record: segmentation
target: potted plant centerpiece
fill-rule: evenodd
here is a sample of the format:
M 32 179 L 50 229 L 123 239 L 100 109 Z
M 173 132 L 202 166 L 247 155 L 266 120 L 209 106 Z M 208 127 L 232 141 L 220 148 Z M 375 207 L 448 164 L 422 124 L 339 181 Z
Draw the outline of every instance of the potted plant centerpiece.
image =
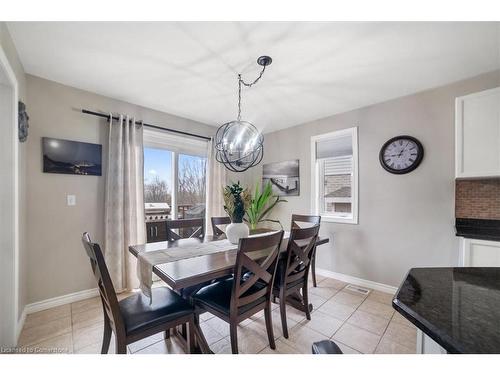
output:
M 233 244 L 238 244 L 240 238 L 248 237 L 249 233 L 249 228 L 243 221 L 243 217 L 251 202 L 251 196 L 248 189 L 243 189 L 238 180 L 238 183 L 234 183 L 225 187 L 224 192 L 224 208 L 231 220 L 231 224 L 228 225 L 226 229 L 226 238 Z
M 277 223 L 282 227 L 280 221 L 266 218 L 276 205 L 281 202 L 288 202 L 285 200 L 280 198 L 279 196 L 273 195 L 271 182 L 269 180 L 263 188 L 261 193 L 259 189 L 259 183 L 257 183 L 254 194 L 246 213 L 247 215 L 246 221 L 250 224 L 250 230 L 255 232 L 257 229 L 257 225 L 262 222 L 273 222 Z

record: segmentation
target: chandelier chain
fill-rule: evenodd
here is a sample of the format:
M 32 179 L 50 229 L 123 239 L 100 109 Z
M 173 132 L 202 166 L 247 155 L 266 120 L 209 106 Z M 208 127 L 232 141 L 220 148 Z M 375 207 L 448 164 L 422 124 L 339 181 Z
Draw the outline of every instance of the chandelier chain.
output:
M 241 119 L 241 92 L 242 84 L 247 87 L 251 87 L 259 81 L 262 77 L 266 68 L 265 64 L 258 77 L 252 82 L 248 83 L 243 80 L 240 73 L 239 75 L 238 73 L 238 111 L 237 120 L 240 121 Z

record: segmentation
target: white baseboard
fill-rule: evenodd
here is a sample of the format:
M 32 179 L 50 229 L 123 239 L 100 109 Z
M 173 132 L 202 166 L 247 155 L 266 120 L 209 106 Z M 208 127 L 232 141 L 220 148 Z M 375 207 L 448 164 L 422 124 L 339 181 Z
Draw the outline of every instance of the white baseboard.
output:
M 17 322 L 16 331 L 16 344 L 19 340 L 19 337 L 20 335 L 26 319 L 27 314 L 26 311 L 26 307 L 25 307 L 22 312 L 22 313 Z
M 25 308 L 23 314 L 30 314 L 51 308 L 71 303 L 90 298 L 95 297 L 99 295 L 98 289 L 96 288 L 94 289 L 90 289 L 68 294 L 29 304 Z
M 319 268 L 316 268 L 316 273 L 319 275 L 336 279 L 345 282 L 365 287 L 387 293 L 391 294 L 395 294 L 398 288 L 393 286 L 363 279 L 348 275 L 327 270 Z

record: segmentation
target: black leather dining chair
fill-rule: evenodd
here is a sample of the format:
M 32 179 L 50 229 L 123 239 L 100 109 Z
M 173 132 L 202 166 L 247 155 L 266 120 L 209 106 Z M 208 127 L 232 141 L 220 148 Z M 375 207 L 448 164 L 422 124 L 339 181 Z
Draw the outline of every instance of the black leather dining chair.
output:
M 279 260 L 273 287 L 273 297 L 279 299 L 283 336 L 288 339 L 288 334 L 286 314 L 286 301 L 289 296 L 296 296 L 301 299 L 307 319 L 310 320 L 308 289 L 308 276 L 310 268 L 311 259 L 317 239 L 319 230 L 319 225 L 306 228 L 300 228 L 296 227 L 292 228 L 288 242 L 285 256 Z
M 238 354 L 237 328 L 238 324 L 264 309 L 266 328 L 270 347 L 275 350 L 275 344 L 271 313 L 271 294 L 281 242 L 283 235 L 283 230 L 269 235 L 240 239 L 238 248 L 233 276 L 217 281 L 210 285 L 204 287 L 191 297 L 195 305 L 203 311 L 207 311 L 230 324 L 230 335 L 232 354 Z
M 220 225 L 227 225 L 231 223 L 231 219 L 228 217 L 211 217 L 211 220 L 213 235 L 218 237 L 225 234 L 223 230 L 218 226 Z
M 112 332 L 115 334 L 116 348 L 116 354 L 125 354 L 127 350 L 127 345 L 160 332 L 166 332 L 179 325 L 186 324 L 188 332 L 187 337 L 187 349 L 190 354 L 194 351 L 194 326 L 195 322 L 194 309 L 188 302 L 170 289 L 165 287 L 151 289 L 153 296 L 151 305 L 150 299 L 138 292 L 122 300 L 118 301 L 102 252 L 98 244 L 91 241 L 89 234 L 85 232 L 82 237 L 83 246 L 90 260 L 91 268 L 97 282 L 102 304 L 104 317 L 104 331 L 101 354 L 108 353 Z
M 321 216 L 315 215 L 307 215 L 293 214 L 291 220 L 291 228 L 297 227 L 301 228 L 303 223 L 314 225 L 320 225 L 321 221 Z M 316 248 L 314 248 L 311 260 L 311 272 L 313 284 L 314 287 L 317 287 L 316 274 Z
M 343 354 L 343 353 L 336 343 L 330 340 L 321 340 L 323 341 L 316 342 L 312 344 L 312 354 Z
M 166 223 L 167 241 L 174 241 L 185 238 L 198 238 L 202 239 L 205 234 L 205 220 L 202 218 L 194 218 L 190 219 L 183 219 L 167 220 Z

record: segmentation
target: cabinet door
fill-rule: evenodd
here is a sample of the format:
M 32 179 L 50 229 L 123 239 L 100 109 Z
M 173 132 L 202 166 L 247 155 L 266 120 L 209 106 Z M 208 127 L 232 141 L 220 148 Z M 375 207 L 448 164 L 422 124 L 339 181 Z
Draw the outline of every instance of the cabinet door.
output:
M 156 236 L 156 241 L 167 241 L 167 235 L 166 222 L 158 222 L 157 224 L 156 231 L 157 229 Z
M 464 256 L 463 257 L 463 265 L 470 267 L 500 267 L 500 242 L 471 239 L 463 239 L 462 242 Z
M 456 105 L 456 177 L 489 177 L 500 176 L 500 88 L 493 89 L 457 98 Z
M 437 343 L 419 329 L 417 329 L 417 347 L 416 354 L 447 354 L 447 351 L 443 348 Z
M 153 222 L 148 222 L 150 223 L 146 223 L 146 227 L 147 241 L 149 243 L 157 241 L 156 236 L 156 230 L 155 232 L 156 224 Z

